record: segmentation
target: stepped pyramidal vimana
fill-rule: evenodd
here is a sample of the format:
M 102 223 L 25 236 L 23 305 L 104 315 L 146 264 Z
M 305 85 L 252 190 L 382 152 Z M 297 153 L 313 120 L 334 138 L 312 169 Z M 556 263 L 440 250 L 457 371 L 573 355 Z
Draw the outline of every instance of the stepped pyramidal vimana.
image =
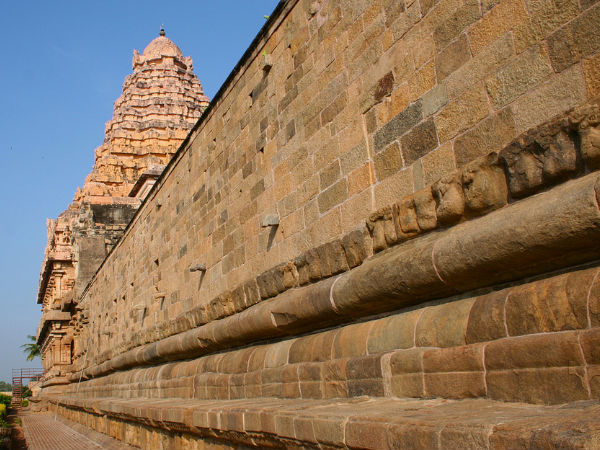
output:
M 64 213 L 47 222 L 48 234 L 37 299 L 43 311 L 37 332 L 45 373 L 35 405 L 135 446 L 150 449 L 293 449 L 600 448 L 600 1 L 587 0 L 282 0 L 215 96 L 209 102 L 191 62 L 163 31 L 142 52 L 134 51 L 132 64 L 89 175 Z

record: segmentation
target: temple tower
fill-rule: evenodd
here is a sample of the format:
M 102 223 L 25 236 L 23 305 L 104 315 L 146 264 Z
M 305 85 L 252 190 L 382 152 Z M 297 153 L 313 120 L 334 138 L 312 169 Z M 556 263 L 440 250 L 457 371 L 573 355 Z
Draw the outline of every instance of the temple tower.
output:
M 113 117 L 106 125 L 104 144 L 96 149 L 94 168 L 87 178 L 82 190 L 76 196 L 77 201 L 100 196 L 127 197 L 141 177 L 147 171 L 153 176 L 162 171 L 155 168 L 165 166 L 209 103 L 200 82 L 194 73 L 192 59 L 184 56 L 179 48 L 161 30 L 160 35 L 148 44 L 142 54 L 134 50 L 132 63 L 133 73 L 127 76 L 123 85 L 122 95 L 115 101 Z M 146 191 L 137 186 L 135 194 Z
M 37 342 L 41 345 L 43 364 L 46 370 L 45 385 L 65 383 L 64 375 L 74 360 L 84 349 L 86 343 L 80 342 L 79 331 L 87 320 L 87 312 L 78 307 L 79 297 L 108 253 L 120 238 L 141 202 L 209 103 L 200 82 L 194 73 L 192 59 L 184 56 L 179 48 L 161 30 L 160 35 L 150 42 L 141 54 L 134 49 L 132 65 L 133 73 L 126 77 L 121 96 L 115 101 L 113 117 L 106 125 L 104 143 L 95 150 L 95 163 L 82 188 L 78 188 L 72 204 L 55 220 L 47 220 L 48 241 L 42 266 L 37 300 L 42 306 L 42 315 L 37 334 Z

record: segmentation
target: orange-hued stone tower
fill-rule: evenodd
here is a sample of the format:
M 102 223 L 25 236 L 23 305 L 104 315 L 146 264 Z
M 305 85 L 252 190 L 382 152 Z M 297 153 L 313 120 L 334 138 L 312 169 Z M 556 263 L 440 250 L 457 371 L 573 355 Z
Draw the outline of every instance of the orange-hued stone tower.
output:
M 100 196 L 127 197 L 143 173 L 157 166 L 165 166 L 209 103 L 200 82 L 194 73 L 192 59 L 184 56 L 179 48 L 162 31 L 141 53 L 134 49 L 132 64 L 133 72 L 125 79 L 122 95 L 115 101 L 113 118 L 107 122 L 104 143 L 95 150 L 95 164 L 83 187 L 76 195 L 75 200 L 79 201 Z
M 95 150 L 95 163 L 82 188 L 77 189 L 73 203 L 55 220 L 47 220 L 48 241 L 44 256 L 37 299 L 43 312 L 36 338 L 41 346 L 46 384 L 59 384 L 65 381 L 64 377 L 73 361 L 86 345 L 78 340 L 80 328 L 87 323 L 87 312 L 78 306 L 80 296 L 102 262 L 118 240 L 152 186 L 209 103 L 201 84 L 193 71 L 192 59 L 184 56 L 179 48 L 160 31 L 160 35 L 152 41 L 141 54 L 135 49 L 133 56 L 133 73 L 125 78 L 122 95 L 115 101 L 113 118 L 107 122 L 104 143 Z

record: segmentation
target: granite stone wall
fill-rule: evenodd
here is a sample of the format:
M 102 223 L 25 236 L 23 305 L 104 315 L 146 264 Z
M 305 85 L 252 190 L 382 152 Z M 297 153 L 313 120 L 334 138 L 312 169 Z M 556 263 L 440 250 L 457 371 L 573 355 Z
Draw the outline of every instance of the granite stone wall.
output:
M 226 445 L 334 448 L 409 448 L 594 446 L 600 440 L 600 427 L 592 419 L 600 394 L 598 259 L 600 255 L 600 212 L 598 205 L 600 155 L 599 56 L 600 4 L 567 0 L 311 1 L 282 1 L 143 203 L 123 236 L 82 295 L 80 306 L 87 321 L 77 338 L 81 351 L 67 386 L 46 386 L 42 397 L 72 419 L 89 423 L 133 444 L 160 447 L 187 445 Z

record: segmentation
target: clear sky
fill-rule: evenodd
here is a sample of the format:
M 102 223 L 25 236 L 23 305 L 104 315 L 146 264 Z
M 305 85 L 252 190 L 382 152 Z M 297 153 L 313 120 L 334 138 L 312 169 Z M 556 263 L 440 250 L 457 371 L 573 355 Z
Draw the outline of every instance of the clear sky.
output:
M 0 190 L 4 198 L 0 210 L 0 379 L 10 382 L 11 368 L 41 367 L 41 360 L 27 363 L 20 347 L 28 334 L 35 334 L 41 313 L 35 300 L 46 237 L 45 218 L 56 218 L 70 203 L 77 187 L 82 185 L 93 164 L 93 151 L 103 142 L 105 122 L 112 117 L 113 102 L 119 97 L 125 76 L 131 72 L 132 50 L 136 48 L 142 51 L 164 24 L 166 35 L 178 45 L 185 56 L 191 56 L 194 62 L 194 71 L 202 83 L 206 94 L 212 98 L 265 22 L 264 16 L 270 14 L 277 4 L 277 0 L 185 1 L 144 0 L 62 1 L 15 1 L 1 0 L 0 5 L 0 31 L 3 35 L 0 69 Z

